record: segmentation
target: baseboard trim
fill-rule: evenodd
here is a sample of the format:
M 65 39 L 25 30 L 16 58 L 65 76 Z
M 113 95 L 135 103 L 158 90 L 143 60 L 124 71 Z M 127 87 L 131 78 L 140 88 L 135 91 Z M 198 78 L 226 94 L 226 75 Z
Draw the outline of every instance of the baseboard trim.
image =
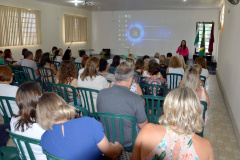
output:
M 222 95 L 225 105 L 227 108 L 228 113 L 231 119 L 231 123 L 232 122 L 235 133 L 238 143 L 238 144 L 240 148 L 240 133 L 239 133 L 235 119 L 233 115 L 232 108 L 231 110 L 230 104 L 226 95 L 223 87 L 221 86 L 223 86 L 220 78 L 218 74 L 218 72 L 216 72 L 216 76 L 218 84 L 219 85 L 220 91 Z

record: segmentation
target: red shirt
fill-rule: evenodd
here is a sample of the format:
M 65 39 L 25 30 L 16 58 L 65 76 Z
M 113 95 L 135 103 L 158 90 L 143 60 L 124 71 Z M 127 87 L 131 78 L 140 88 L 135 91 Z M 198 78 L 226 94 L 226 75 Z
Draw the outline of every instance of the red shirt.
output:
M 179 46 L 176 52 L 177 53 L 179 53 L 179 55 L 185 56 L 189 55 L 189 51 L 187 46 L 185 49 L 185 51 L 182 47 L 180 51 L 180 47 Z

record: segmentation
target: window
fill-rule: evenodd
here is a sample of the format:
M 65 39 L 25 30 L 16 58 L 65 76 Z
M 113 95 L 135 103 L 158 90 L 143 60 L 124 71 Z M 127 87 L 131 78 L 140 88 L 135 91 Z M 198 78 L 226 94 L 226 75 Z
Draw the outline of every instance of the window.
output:
M 30 45 L 34 45 L 41 44 L 41 22 L 40 13 L 39 11 L 35 11 L 18 8 L 8 7 L 4 6 L 0 6 L 0 31 L 1 29 L 0 36 L 0 46 L 13 46 Z
M 209 43 L 211 35 L 211 30 L 214 22 L 197 22 L 196 24 L 196 28 L 199 27 L 199 38 L 198 49 L 195 49 L 195 54 L 198 54 L 199 52 L 200 47 L 202 39 L 203 30 L 203 26 L 205 23 L 205 50 L 206 54 L 209 54 L 208 47 L 209 49 Z
M 87 40 L 87 19 L 86 17 L 82 17 L 70 15 L 66 15 L 65 13 L 64 17 L 65 29 L 65 42 L 86 42 Z

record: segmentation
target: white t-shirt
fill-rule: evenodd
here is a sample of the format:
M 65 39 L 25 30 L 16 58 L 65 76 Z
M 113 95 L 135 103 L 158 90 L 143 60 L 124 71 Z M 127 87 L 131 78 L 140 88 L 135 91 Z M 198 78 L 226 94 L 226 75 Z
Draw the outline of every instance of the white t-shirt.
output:
M 82 81 L 81 77 L 80 79 L 80 75 L 79 74 L 77 85 L 77 87 L 89 88 L 92 89 L 99 90 L 99 91 L 105 88 L 108 88 L 109 86 L 109 84 L 105 78 L 99 75 L 95 76 L 97 77 L 92 77 L 92 78 L 91 80 L 90 76 L 83 80 L 85 81 Z M 96 103 L 97 95 L 98 94 L 93 93 L 93 99 L 95 111 L 97 111 Z M 84 97 L 80 95 L 82 104 L 84 105 L 84 100 L 82 98 Z M 92 111 L 90 107 L 90 111 L 92 114 Z M 90 101 L 89 99 L 89 103 L 91 103 Z M 91 107 L 91 104 L 90 105 Z
M 82 73 L 83 73 L 84 69 L 85 68 L 81 68 L 78 72 L 79 77 Z
M 154 58 L 158 64 L 159 64 L 159 59 L 158 58 Z
M 77 63 L 81 63 L 82 59 L 82 57 L 79 57 L 75 59 L 76 64 Z
M 12 132 L 19 135 L 23 136 L 40 140 L 42 135 L 45 131 L 45 130 L 41 128 L 39 124 L 35 123 L 32 124 L 31 127 L 26 130 L 26 125 L 23 127 L 25 128 L 24 132 L 21 132 L 21 128 L 20 126 L 19 130 L 15 130 L 15 125 L 19 119 L 21 117 L 13 117 L 11 120 L 10 124 L 11 132 Z M 42 151 L 42 147 L 38 145 L 32 144 L 30 144 L 31 147 L 33 151 L 34 155 L 37 160 L 45 160 L 47 159 L 45 155 Z M 22 143 L 23 149 L 26 154 L 27 152 L 27 150 L 23 142 Z M 27 159 L 30 160 L 30 159 L 29 155 L 26 155 Z
M 169 73 L 174 73 L 183 75 L 184 73 L 184 69 L 182 68 L 175 68 L 169 67 Z M 167 78 L 168 89 L 170 89 L 170 82 L 170 78 L 168 78 L 169 76 Z M 177 82 L 178 86 L 181 80 L 179 77 Z M 172 87 L 171 87 L 172 90 L 174 88 Z M 173 84 L 173 79 L 172 82 Z
M 16 96 L 16 95 L 18 88 L 17 86 L 14 86 L 6 84 L 0 84 L 0 96 L 12 97 L 15 98 Z M 12 107 L 13 114 L 18 114 L 19 109 L 15 101 L 10 101 L 11 109 Z M 9 118 L 10 116 L 11 118 L 8 108 L 5 108 L 7 112 Z M 0 109 L 0 113 L 3 115 L 2 111 Z M 7 107 L 7 105 L 5 102 L 5 106 Z
M 151 75 L 148 75 L 146 70 L 145 72 L 144 70 L 142 78 L 143 77 L 151 77 Z M 160 71 L 158 74 L 158 77 L 160 77 Z
M 55 61 L 62 63 L 60 62 L 62 62 L 62 57 L 60 56 L 56 56 Z

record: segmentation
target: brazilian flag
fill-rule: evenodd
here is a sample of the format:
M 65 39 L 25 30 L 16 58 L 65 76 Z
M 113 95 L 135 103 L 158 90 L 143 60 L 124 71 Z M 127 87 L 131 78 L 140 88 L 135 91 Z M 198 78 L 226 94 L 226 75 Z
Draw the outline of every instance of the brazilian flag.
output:
M 202 39 L 200 48 L 199 53 L 199 57 L 203 57 L 205 53 L 205 23 L 203 27 Z

